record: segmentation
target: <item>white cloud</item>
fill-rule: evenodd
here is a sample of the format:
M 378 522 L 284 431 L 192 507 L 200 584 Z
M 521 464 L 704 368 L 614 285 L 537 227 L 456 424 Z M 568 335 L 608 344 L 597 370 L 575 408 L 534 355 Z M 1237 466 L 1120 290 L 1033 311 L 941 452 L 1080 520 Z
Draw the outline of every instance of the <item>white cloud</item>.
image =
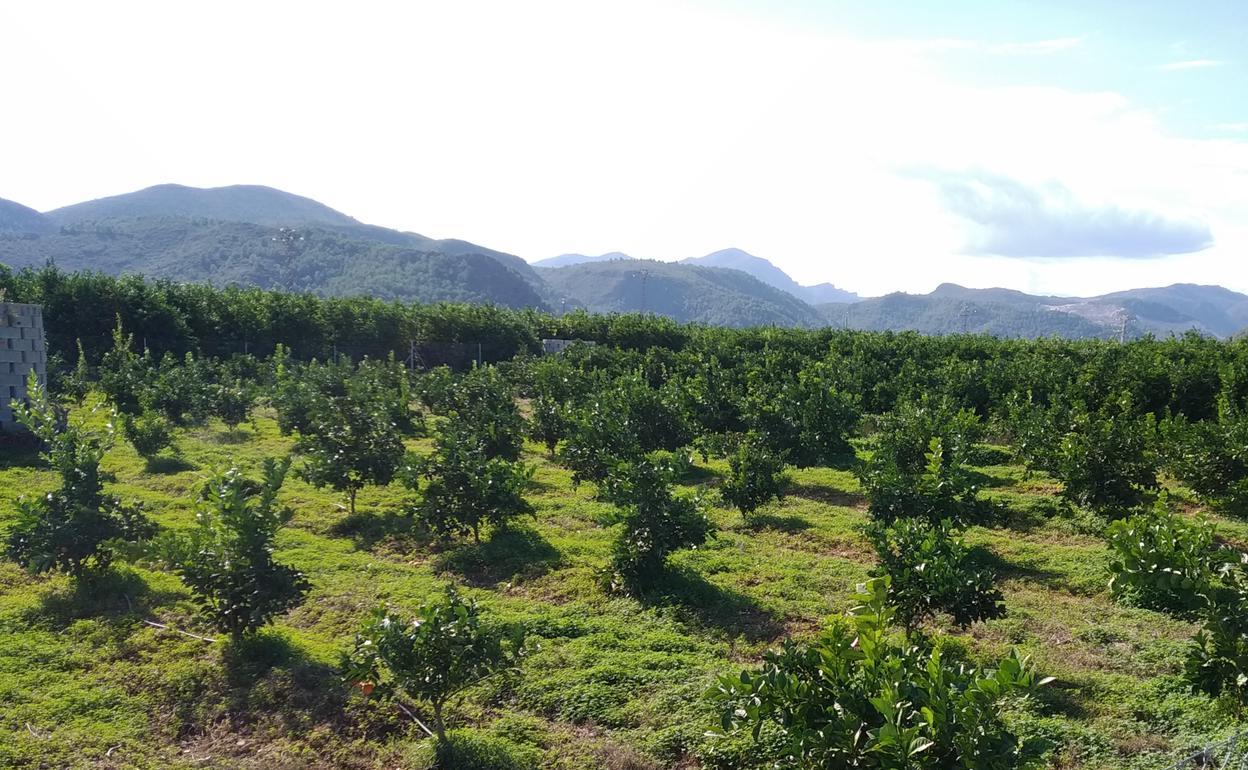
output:
M 1225 62 L 1216 60 L 1204 59 L 1192 59 L 1188 60 L 1177 61 L 1159 65 L 1158 69 L 1165 71 L 1177 71 L 1212 68 L 1224 66 Z

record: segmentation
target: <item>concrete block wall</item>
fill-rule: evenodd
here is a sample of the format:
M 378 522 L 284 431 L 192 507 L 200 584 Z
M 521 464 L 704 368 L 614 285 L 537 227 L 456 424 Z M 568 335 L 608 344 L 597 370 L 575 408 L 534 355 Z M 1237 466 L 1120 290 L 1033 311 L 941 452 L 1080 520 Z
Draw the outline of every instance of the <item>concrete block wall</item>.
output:
M 0 430 L 11 431 L 16 428 L 10 406 L 12 399 L 24 399 L 26 395 L 26 379 L 33 370 L 40 381 L 46 383 L 46 365 L 47 357 L 41 306 L 17 303 L 0 303 Z

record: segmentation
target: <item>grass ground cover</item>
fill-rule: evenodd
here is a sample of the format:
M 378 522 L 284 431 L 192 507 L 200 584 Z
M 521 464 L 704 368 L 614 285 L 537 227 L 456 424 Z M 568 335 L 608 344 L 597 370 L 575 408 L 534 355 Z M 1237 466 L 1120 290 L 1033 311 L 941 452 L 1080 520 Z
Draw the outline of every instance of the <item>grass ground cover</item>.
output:
M 762 510 L 753 528 L 726 506 L 711 509 L 720 532 L 706 547 L 677 553 L 663 585 L 641 600 L 608 594 L 599 578 L 610 557 L 612 534 L 592 485 L 573 486 L 570 472 L 549 461 L 543 446 L 527 444 L 524 459 L 538 468 L 529 498 L 537 514 L 514 529 L 442 547 L 414 536 L 403 510 L 408 494 L 399 484 L 361 491 L 355 517 L 336 494 L 311 488 L 291 474 L 281 496 L 296 515 L 279 537 L 277 557 L 305 572 L 314 587 L 306 602 L 241 651 L 155 627 L 146 620 L 211 637 L 178 579 L 141 560 L 124 566 L 96 592 L 75 592 L 64 578 L 29 577 L 11 562 L 0 562 L 0 767 L 256 768 L 421 766 L 422 734 L 392 703 L 366 701 L 338 676 L 337 665 L 366 611 L 380 602 L 410 609 L 453 580 L 498 618 L 526 624 L 538 645 L 517 676 L 475 687 L 452 717 L 484 742 L 509 742 L 515 755 L 543 768 L 737 767 L 749 754 L 749 739 L 722 741 L 704 736 L 713 714 L 701 697 L 717 674 L 747 666 L 784 636 L 808 634 L 846 607 L 854 585 L 864 579 L 875 557 L 861 532 L 866 506 L 852 472 L 834 469 L 797 469 L 787 498 Z M 1001 503 L 1000 521 L 970 528 L 966 538 L 1001 575 L 1008 615 L 960 631 L 942 626 L 971 657 L 993 658 L 1017 647 L 1057 682 L 1011 719 L 1050 744 L 1049 763 L 1054 768 L 1155 768 L 1173 753 L 1218 738 L 1231 726 L 1206 697 L 1191 694 L 1179 678 L 1183 651 L 1196 626 L 1156 612 L 1118 605 L 1108 595 L 1105 544 L 1086 521 L 1056 505 L 1056 482 L 1013 465 L 1007 451 L 989 449 L 976 471 L 987 496 Z M 179 433 L 180 457 L 148 463 L 120 443 L 104 464 L 117 478 L 108 488 L 126 501 L 138 500 L 163 527 L 182 530 L 193 525 L 195 498 L 209 471 L 235 464 L 254 472 L 263 457 L 286 455 L 294 442 L 280 435 L 271 414 L 262 411 L 253 425 L 229 432 L 220 423 Z M 0 462 L 0 528 L 19 495 L 37 495 L 54 481 L 32 454 L 9 451 Z M 685 485 L 713 492 L 727 463 L 698 462 Z M 1213 517 L 1224 539 L 1248 544 L 1248 524 Z M 427 453 L 428 440 L 413 440 L 409 447 Z

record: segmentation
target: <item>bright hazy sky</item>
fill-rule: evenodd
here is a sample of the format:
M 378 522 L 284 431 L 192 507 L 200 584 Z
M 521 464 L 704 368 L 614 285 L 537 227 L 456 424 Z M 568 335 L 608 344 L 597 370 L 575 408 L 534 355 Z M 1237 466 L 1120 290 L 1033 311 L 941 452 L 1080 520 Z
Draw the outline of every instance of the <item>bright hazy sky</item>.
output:
M 165 182 L 193 185 L 266 184 L 316 199 L 366 222 L 471 241 L 533 259 L 569 252 L 619 252 L 668 260 L 735 246 L 771 260 L 804 283 L 828 281 L 863 294 L 930 290 L 943 281 L 1082 295 L 1173 282 L 1217 283 L 1248 292 L 1248 2 L 1007 2 L 991 0 L 749 2 L 724 0 L 342 2 L 39 2 L 0 5 L 0 72 L 5 72 L 0 123 L 0 196 L 43 210 Z

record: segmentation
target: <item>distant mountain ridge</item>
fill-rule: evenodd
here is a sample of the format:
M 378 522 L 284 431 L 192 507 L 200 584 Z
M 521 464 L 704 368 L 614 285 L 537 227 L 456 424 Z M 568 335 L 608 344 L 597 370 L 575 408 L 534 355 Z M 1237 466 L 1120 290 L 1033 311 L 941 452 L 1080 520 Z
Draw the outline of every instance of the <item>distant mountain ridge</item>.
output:
M 1225 338 L 1248 327 L 1248 296 L 1217 286 L 1186 284 L 1124 291 L 1088 298 L 1029 295 L 1012 289 L 972 289 L 952 284 L 943 284 L 926 296 L 897 293 L 848 305 L 822 305 L 818 308 L 829 325 L 868 330 L 913 330 L 931 334 L 966 333 L 985 333 L 999 336 L 1103 338 L 1177 335 L 1189 330 Z
M 753 255 L 740 249 L 728 248 L 700 257 L 683 259 L 683 263 L 740 270 L 749 274 L 769 285 L 782 290 L 811 304 L 842 302 L 854 302 L 860 299 L 857 294 L 840 289 L 829 283 L 824 283 L 813 286 L 804 286 L 799 284 L 786 273 L 768 260 Z
M 10 200 L 0 199 L 0 233 L 39 234 L 55 231 L 56 227 L 55 223 L 45 215 L 36 210 Z
M 486 302 L 517 308 L 656 313 L 684 321 L 723 325 L 837 326 L 860 329 L 905 329 L 932 334 L 975 332 L 1005 336 L 1128 337 L 1196 332 L 1223 337 L 1243 335 L 1248 326 L 1248 296 L 1221 287 L 1186 284 L 1131 290 L 1087 298 L 1037 296 L 1010 289 L 973 289 L 945 283 L 926 295 L 895 294 L 866 300 L 829 284 L 803 287 L 769 261 L 734 248 L 679 262 L 637 261 L 618 251 L 596 256 L 564 254 L 533 266 L 516 256 L 458 239 L 439 239 L 364 223 L 309 198 L 262 186 L 246 185 L 202 189 L 177 185 L 159 185 L 135 192 L 83 202 L 44 213 L 0 198 L 0 264 L 19 268 L 54 263 L 65 269 L 139 274 L 188 281 L 250 285 L 334 295 L 364 294 L 392 300 Z
M 538 268 L 539 275 L 556 291 L 573 298 L 589 310 L 597 312 L 647 312 L 667 316 L 679 321 L 738 327 L 745 326 L 772 325 L 812 327 L 821 325 L 821 317 L 810 305 L 741 271 L 648 260 L 607 260 L 554 268 Z
M 628 260 L 633 258 L 628 255 L 617 251 L 594 256 L 572 253 L 559 255 L 554 257 L 538 260 L 531 263 L 532 267 L 565 267 L 580 264 L 619 260 Z

